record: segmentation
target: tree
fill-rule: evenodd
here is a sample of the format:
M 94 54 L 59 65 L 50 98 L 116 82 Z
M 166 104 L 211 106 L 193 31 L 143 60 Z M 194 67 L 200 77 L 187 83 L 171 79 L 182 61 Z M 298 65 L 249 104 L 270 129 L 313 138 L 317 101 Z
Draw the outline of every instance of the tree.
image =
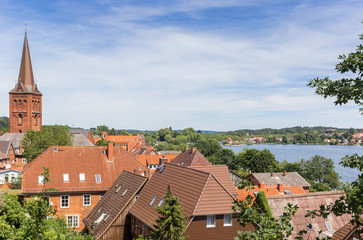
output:
M 96 146 L 108 146 L 108 143 L 113 143 L 114 147 L 115 145 L 115 143 L 111 141 L 102 140 L 98 140 L 96 143 Z
M 252 231 L 238 231 L 239 236 L 234 239 L 253 240 L 262 240 L 269 239 L 282 240 L 286 239 L 292 234 L 293 228 L 290 222 L 291 222 L 292 217 L 296 212 L 298 208 L 297 206 L 290 203 L 286 206 L 283 214 L 276 219 L 262 209 L 259 204 L 252 204 L 253 196 L 248 195 L 245 200 L 235 200 L 233 208 L 234 214 L 238 219 L 236 220 L 243 226 L 252 223 L 256 228 Z
M 339 80 L 332 80 L 327 77 L 321 79 L 317 78 L 309 81 L 307 86 L 315 88 L 315 93 L 324 97 L 324 98 L 331 97 L 336 97 L 335 105 L 340 105 L 348 103 L 349 101 L 353 101 L 356 104 L 362 105 L 363 101 L 363 48 L 362 44 L 359 44 L 355 52 L 350 52 L 347 57 L 345 54 L 339 56 L 340 61 L 336 66 L 335 70 L 343 74 L 345 73 L 349 73 L 349 75 L 356 75 L 355 79 L 352 77 L 337 79 Z M 363 35 L 360 35 L 360 40 L 363 40 Z
M 274 171 L 279 163 L 278 162 L 275 158 L 275 157 L 269 150 L 265 149 L 261 151 L 254 149 L 244 149 L 244 151 L 239 153 L 238 154 L 236 158 L 239 166 L 248 171 L 257 172 L 255 173 Z
M 218 142 L 214 139 L 210 139 L 206 140 L 205 139 L 201 139 L 197 141 L 195 146 L 196 146 L 199 151 L 203 156 L 207 157 L 211 156 L 221 150 L 222 148 Z
M 332 189 L 336 189 L 340 184 L 339 178 L 340 179 L 339 175 L 334 169 L 334 161 L 331 159 L 326 158 L 319 155 L 316 155 L 314 156 L 308 160 L 302 160 L 302 171 L 300 174 L 305 178 L 314 182 L 315 183 L 320 183 L 324 184 L 330 188 L 329 190 Z M 321 190 L 325 190 L 327 189 L 323 189 Z
M 50 146 L 71 146 L 72 142 L 71 134 L 69 134 L 69 129 L 67 126 L 55 125 L 42 126 L 41 131 L 28 130 L 24 137 L 23 144 L 24 151 L 22 155 L 26 158 L 28 162 L 32 161 L 34 159 L 47 149 Z
M 183 210 L 181 205 L 179 202 L 179 198 L 171 193 L 170 185 L 169 183 L 166 195 L 164 197 L 164 201 L 161 206 L 157 206 L 157 210 L 160 216 L 156 221 L 156 225 L 154 225 L 154 229 L 152 233 L 153 239 L 158 240 L 162 240 L 166 239 L 171 240 L 184 240 L 188 239 L 183 234 L 185 230 L 186 218 L 183 214 Z
M 238 169 L 238 165 L 236 161 L 236 157 L 233 151 L 229 149 L 222 148 L 212 155 L 208 157 L 208 159 L 212 164 L 219 165 L 227 165 L 229 169 L 233 170 L 237 170 Z

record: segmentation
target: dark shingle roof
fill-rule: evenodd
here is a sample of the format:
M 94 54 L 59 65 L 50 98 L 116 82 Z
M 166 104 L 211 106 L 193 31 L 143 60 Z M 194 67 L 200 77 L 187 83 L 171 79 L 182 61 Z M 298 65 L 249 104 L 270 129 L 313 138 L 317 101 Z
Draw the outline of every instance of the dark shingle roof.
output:
M 0 152 L 1 152 L 7 155 L 11 144 L 11 141 L 4 141 L 0 140 Z
M 14 148 L 20 148 L 21 144 L 22 140 L 23 141 L 25 134 L 26 133 L 6 133 L 0 137 L 0 140 L 11 141 L 13 145 Z
M 277 173 L 273 173 L 272 177 L 270 173 L 253 173 L 248 176 L 248 177 L 252 176 L 257 180 L 259 184 L 272 185 L 282 184 L 284 185 L 295 186 L 310 187 L 311 185 L 300 175 L 296 172 L 287 172 L 285 177 L 284 175 L 283 177 L 283 172 L 279 172 Z
M 87 216 L 83 221 L 92 234 L 98 239 L 103 235 L 112 224 L 117 217 L 121 214 L 124 209 L 140 190 L 146 182 L 147 178 L 127 171 L 123 171 L 102 198 Z M 102 220 L 97 224 L 94 223 L 103 215 L 101 214 L 105 214 Z

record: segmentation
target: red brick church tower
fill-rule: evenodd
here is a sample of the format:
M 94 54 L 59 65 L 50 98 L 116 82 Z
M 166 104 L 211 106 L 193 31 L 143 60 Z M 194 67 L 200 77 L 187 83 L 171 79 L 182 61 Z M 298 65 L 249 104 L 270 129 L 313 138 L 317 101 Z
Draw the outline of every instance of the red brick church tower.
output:
M 29 129 L 40 131 L 42 124 L 42 93 L 38 89 L 34 79 L 30 55 L 28 41 L 27 37 L 27 33 L 25 30 L 24 44 L 23 49 L 20 69 L 19 76 L 18 80 L 14 87 L 9 93 L 9 111 L 10 109 L 9 117 L 10 121 L 9 125 L 9 129 L 10 133 L 25 133 Z

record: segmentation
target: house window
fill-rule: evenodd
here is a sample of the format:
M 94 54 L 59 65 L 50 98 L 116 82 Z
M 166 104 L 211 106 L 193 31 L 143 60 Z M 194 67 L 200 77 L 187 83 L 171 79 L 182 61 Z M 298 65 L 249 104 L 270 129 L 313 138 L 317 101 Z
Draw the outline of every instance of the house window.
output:
M 44 183 L 44 176 L 43 175 L 39 175 L 38 178 L 38 185 L 43 185 Z
M 211 228 L 216 227 L 216 216 L 214 215 L 208 215 L 207 218 L 207 222 L 206 226 L 207 228 Z
M 95 177 L 96 183 L 101 183 L 101 175 L 99 174 L 95 174 Z
M 63 176 L 63 182 L 69 182 L 69 174 L 68 173 L 64 173 Z
M 69 196 L 67 195 L 62 195 L 60 196 L 61 200 L 60 198 L 61 202 L 61 208 L 69 208 Z
M 83 195 L 83 205 L 86 206 L 90 206 L 91 204 L 91 195 L 90 194 L 87 194 Z
M 154 203 L 157 197 L 157 195 L 155 195 L 151 201 L 149 205 L 150 206 Z
M 70 228 L 75 228 L 79 227 L 79 216 L 77 215 L 68 215 L 67 218 L 67 226 Z
M 100 194 L 100 199 L 102 199 L 104 194 Z
M 85 180 L 85 173 L 79 173 L 79 180 L 82 182 L 86 181 Z
M 224 217 L 224 226 L 232 226 L 232 215 L 230 214 L 225 214 Z
M 22 163 L 27 163 L 27 162 L 26 158 L 22 158 Z

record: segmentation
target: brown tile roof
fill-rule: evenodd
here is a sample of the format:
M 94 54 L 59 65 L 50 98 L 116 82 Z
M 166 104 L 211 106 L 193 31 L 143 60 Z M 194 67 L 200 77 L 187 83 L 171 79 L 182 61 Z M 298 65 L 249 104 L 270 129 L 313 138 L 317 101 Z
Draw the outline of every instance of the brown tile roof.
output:
M 253 173 L 248 175 L 248 178 L 252 177 L 256 179 L 258 183 L 259 184 L 272 185 L 276 185 L 281 184 L 291 186 L 295 186 L 310 187 L 311 185 L 300 175 L 296 172 L 287 172 L 285 177 L 283 172 L 276 172 L 278 173 L 273 173 L 272 177 L 270 173 Z
M 113 223 L 120 215 L 144 185 L 148 178 L 127 171 L 123 171 L 113 184 L 108 190 L 97 204 L 83 221 L 90 232 L 98 239 L 106 232 Z M 96 224 L 94 223 L 100 218 L 102 214 L 105 214 L 103 220 Z
M 171 162 L 171 163 L 184 166 L 202 166 L 211 165 L 211 164 L 200 152 L 195 149 L 197 148 L 192 148 L 194 149 L 188 149 L 183 152 Z
M 191 166 L 191 168 L 205 172 L 212 173 L 218 180 L 233 196 L 237 196 L 238 192 L 237 194 L 236 188 L 233 183 L 232 179 L 227 166 L 225 165 L 210 165 L 208 166 Z
M 335 232 L 332 237 L 331 240 L 345 240 L 350 239 L 349 237 L 353 236 L 354 233 L 355 235 L 356 229 L 350 222 Z M 359 239 L 363 239 L 363 235 L 361 235 Z M 359 235 L 359 233 L 356 233 L 357 236 L 354 236 L 357 238 Z
M 10 150 L 11 142 L 12 141 L 0 140 L 0 141 L 0 152 L 5 153 L 3 154 L 8 154 L 9 148 Z
M 233 195 L 229 192 L 213 174 L 177 165 L 165 163 L 161 169 L 157 169 L 148 182 L 141 193 L 138 199 L 129 212 L 132 214 L 150 227 L 152 227 L 158 214 L 155 208 L 165 196 L 169 182 L 171 186 L 171 190 L 174 195 L 178 196 L 183 208 L 183 214 L 189 217 L 197 215 L 218 214 L 232 213 L 232 207 L 234 199 Z M 151 204 L 152 199 L 156 196 L 155 201 Z
M 4 153 L 0 151 L 0 159 L 8 159 L 11 158 Z
M 22 193 L 33 193 L 42 191 L 44 185 L 38 185 L 38 176 L 43 172 L 42 167 L 49 168 L 51 182 L 46 184 L 46 188 L 53 188 L 57 189 L 61 192 L 86 191 L 105 191 L 111 186 L 118 176 L 124 170 L 133 171 L 135 170 L 140 174 L 145 172 L 148 174 L 148 168 L 143 165 L 121 147 L 113 147 L 111 143 L 110 151 L 107 146 L 97 147 L 80 147 L 66 146 L 50 147 L 44 152 L 30 163 L 24 166 L 23 171 L 23 178 Z M 69 173 L 69 182 L 63 182 L 63 174 Z M 95 174 L 101 174 L 101 183 L 96 183 Z M 85 181 L 80 182 L 79 177 L 79 173 L 85 173 Z
M 320 217 L 313 218 L 307 218 L 305 217 L 307 210 L 315 210 L 320 208 L 320 205 L 327 205 L 334 202 L 344 195 L 344 191 L 332 191 L 330 192 L 322 192 L 303 194 L 290 195 L 270 196 L 266 196 L 271 210 L 274 217 L 277 217 L 282 215 L 285 206 L 289 203 L 295 204 L 299 207 L 295 216 L 293 216 L 291 221 L 294 231 L 290 238 L 290 239 L 294 239 L 299 231 L 304 230 L 308 230 L 306 224 L 310 222 L 313 231 L 309 233 L 312 240 L 319 235 L 319 231 L 322 230 L 325 236 L 331 235 L 334 233 L 329 233 L 327 227 L 325 223 L 329 222 L 333 230 L 338 230 L 350 221 L 350 216 L 346 214 L 341 216 L 335 216 L 334 214 L 330 214 L 326 220 Z

